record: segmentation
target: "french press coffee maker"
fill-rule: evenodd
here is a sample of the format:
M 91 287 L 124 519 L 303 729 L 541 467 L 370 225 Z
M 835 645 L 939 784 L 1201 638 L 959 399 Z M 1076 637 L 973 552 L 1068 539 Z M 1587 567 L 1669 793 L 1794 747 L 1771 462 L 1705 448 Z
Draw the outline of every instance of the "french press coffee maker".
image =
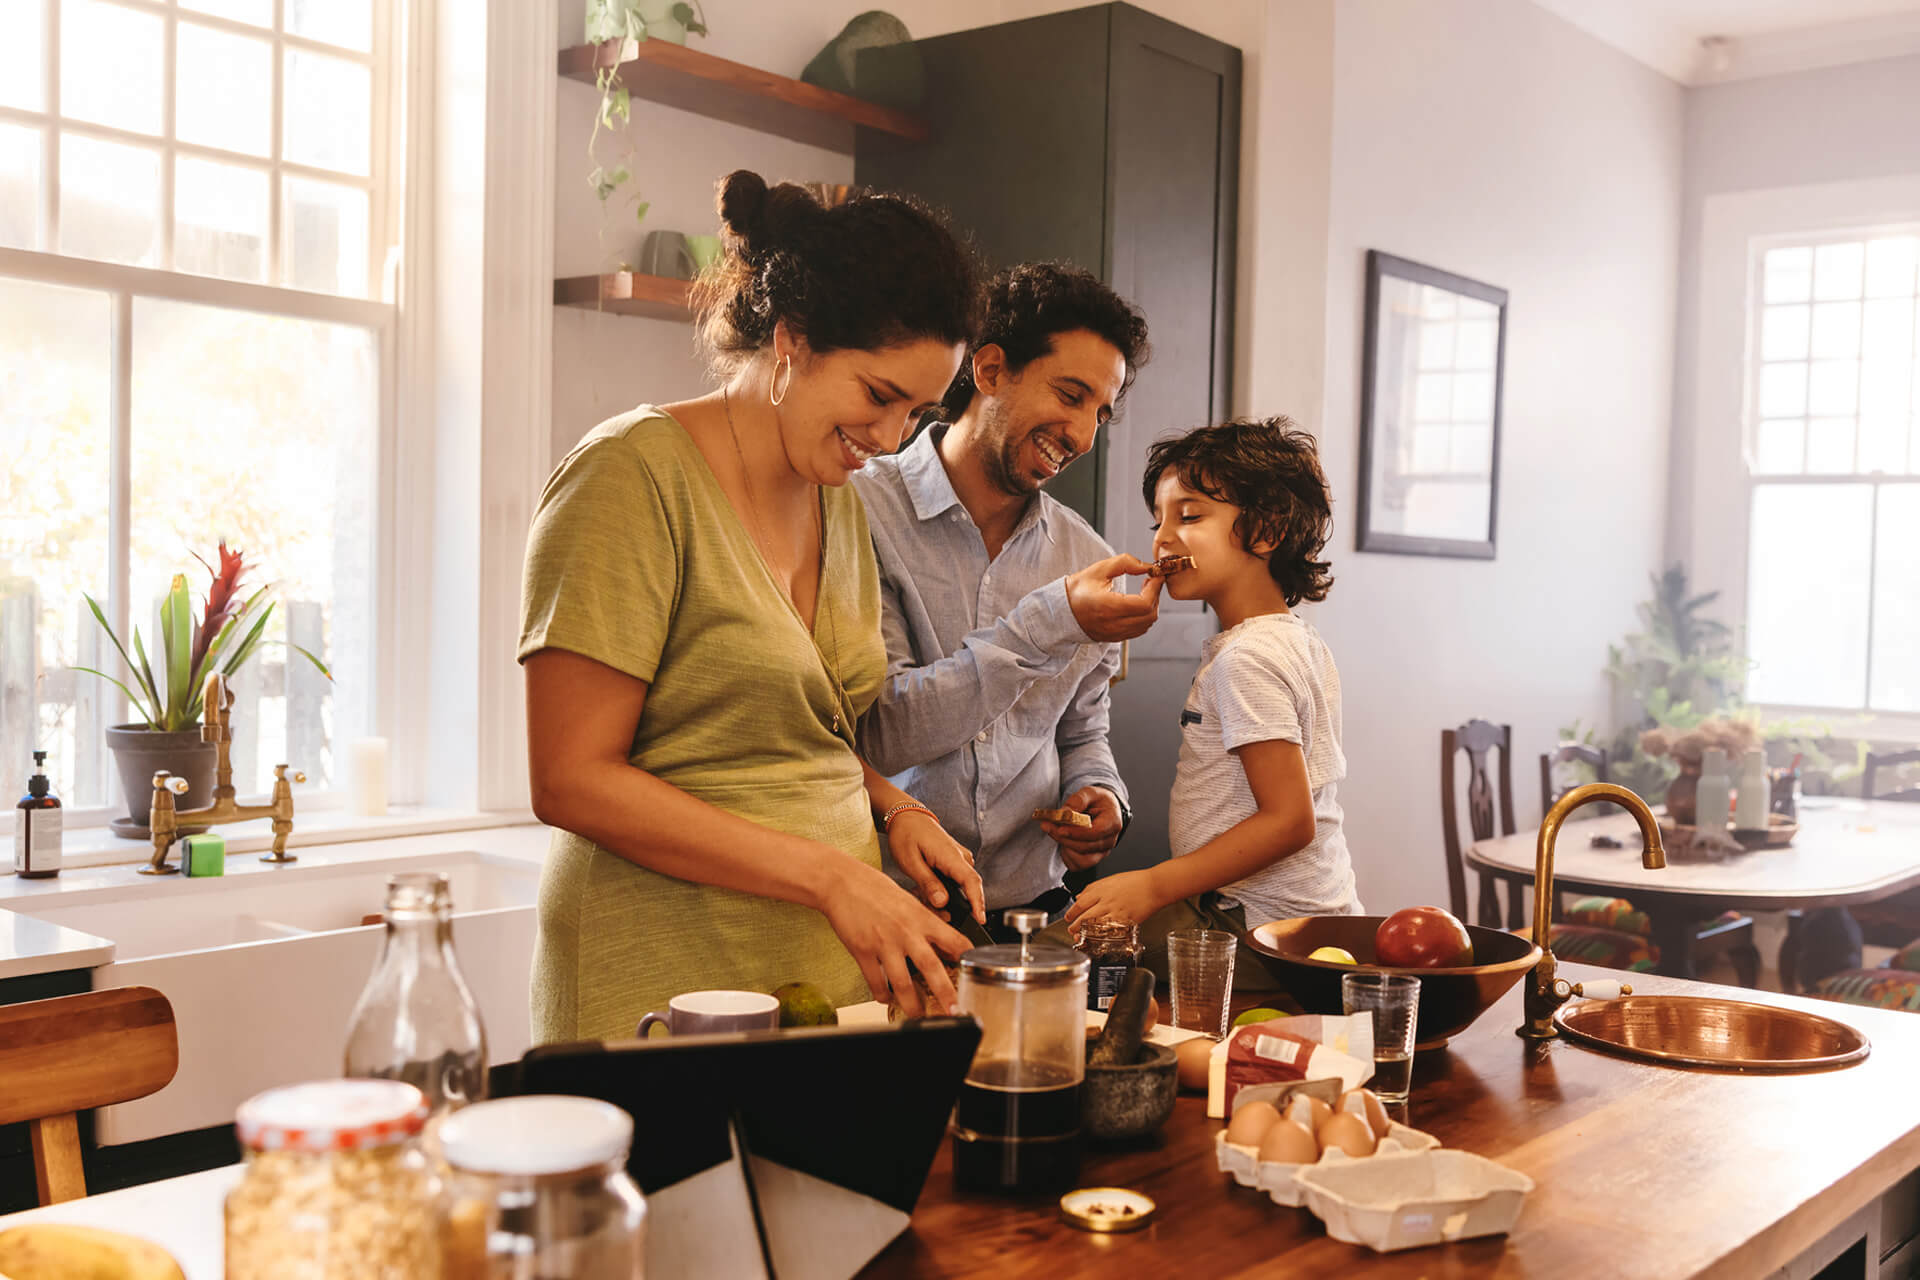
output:
M 1085 1016 L 1089 958 L 1070 948 L 1032 942 L 1029 935 L 1047 922 L 1043 911 L 1024 908 L 1005 911 L 1005 923 L 1021 935 L 1020 943 L 973 948 L 961 957 L 957 989 L 959 1013 L 973 1016 L 982 1026 L 982 1039 L 956 1101 L 952 1126 L 956 1185 L 967 1189 L 1017 1194 L 1065 1190 L 1075 1185 L 1079 1164 L 1081 1089 L 1085 1064 Z

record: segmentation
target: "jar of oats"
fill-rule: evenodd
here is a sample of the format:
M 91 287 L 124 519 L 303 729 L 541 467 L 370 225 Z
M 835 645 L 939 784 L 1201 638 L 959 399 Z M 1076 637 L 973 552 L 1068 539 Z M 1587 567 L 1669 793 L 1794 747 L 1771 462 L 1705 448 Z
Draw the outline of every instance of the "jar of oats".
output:
M 415 1086 L 392 1080 L 338 1079 L 272 1089 L 248 1099 L 238 1110 L 235 1129 L 246 1154 L 244 1177 L 225 1200 L 226 1280 L 413 1280 L 441 1275 L 441 1186 L 418 1142 L 428 1114 L 426 1099 Z

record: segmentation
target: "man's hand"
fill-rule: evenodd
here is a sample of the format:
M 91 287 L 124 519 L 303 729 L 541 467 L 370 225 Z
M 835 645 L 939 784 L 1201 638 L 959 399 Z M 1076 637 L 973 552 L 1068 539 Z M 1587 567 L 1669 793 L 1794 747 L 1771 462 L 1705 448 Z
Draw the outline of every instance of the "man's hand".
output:
M 1116 797 L 1103 786 L 1087 786 L 1067 797 L 1062 807 L 1088 814 L 1094 820 L 1091 828 L 1040 820 L 1043 831 L 1059 845 L 1066 866 L 1072 870 L 1085 870 L 1098 864 L 1116 844 L 1122 832 L 1122 816 Z
M 1155 884 L 1150 869 L 1118 873 L 1095 880 L 1080 893 L 1064 919 L 1076 936 L 1087 922 L 1104 918 L 1113 918 L 1140 925 L 1166 904 Z
M 1065 578 L 1068 602 L 1076 620 L 1093 642 L 1108 643 L 1132 639 L 1144 634 L 1157 619 L 1158 602 L 1163 580 L 1151 577 L 1137 595 L 1119 590 L 1115 581 L 1127 575 L 1145 575 L 1151 566 L 1133 555 L 1121 554 L 1102 560 Z

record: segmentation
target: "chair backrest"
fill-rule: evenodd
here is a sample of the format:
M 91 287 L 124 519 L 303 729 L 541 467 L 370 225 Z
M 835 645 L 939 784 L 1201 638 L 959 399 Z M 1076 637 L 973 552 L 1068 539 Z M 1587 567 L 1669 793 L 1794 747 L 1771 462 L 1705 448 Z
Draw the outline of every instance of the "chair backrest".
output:
M 1456 801 L 1456 758 L 1463 750 L 1469 759 L 1466 800 L 1472 842 L 1515 832 L 1511 777 L 1511 727 L 1474 719 L 1454 729 L 1444 729 L 1441 734 L 1441 776 L 1443 833 L 1452 913 L 1464 919 L 1468 913 L 1466 874 Z M 1490 876 L 1482 876 L 1478 917 L 1482 927 L 1499 928 L 1499 911 Z M 1497 795 L 1490 770 L 1490 756 L 1498 748 Z M 1496 830 L 1496 800 L 1499 825 Z
M 1541 804 L 1543 816 L 1553 803 L 1573 787 L 1555 787 L 1553 780 L 1553 770 L 1556 765 L 1577 761 L 1592 767 L 1597 782 L 1610 782 L 1608 752 L 1604 749 L 1576 743 L 1566 743 L 1540 756 Z
M 1888 753 L 1869 753 L 1865 758 L 1862 775 L 1862 798 L 1904 801 L 1920 801 L 1920 785 L 1899 787 L 1885 793 L 1877 793 L 1875 773 L 1878 768 L 1920 763 L 1920 748 Z
M 0 1124 L 29 1122 L 40 1203 L 45 1205 L 86 1195 L 77 1124 L 78 1111 L 142 1098 L 168 1085 L 178 1068 L 178 1047 L 173 1010 L 165 995 L 149 987 L 130 987 L 0 1006 Z

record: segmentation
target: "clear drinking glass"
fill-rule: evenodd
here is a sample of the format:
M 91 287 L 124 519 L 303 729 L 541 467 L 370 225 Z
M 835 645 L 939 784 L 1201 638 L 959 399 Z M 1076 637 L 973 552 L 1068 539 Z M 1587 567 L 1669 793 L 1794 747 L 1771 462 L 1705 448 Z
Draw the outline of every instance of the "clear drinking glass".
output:
M 485 1036 L 476 1002 L 460 970 L 453 946 L 449 878 L 445 872 L 406 872 L 389 877 L 383 950 L 351 1017 L 345 1053 L 345 1076 L 400 1079 L 421 1089 L 435 1117 L 487 1097 L 487 1057 Z
M 1408 975 L 1361 971 L 1341 975 L 1344 1013 L 1371 1012 L 1373 1019 L 1375 1072 L 1368 1086 L 1385 1104 L 1401 1104 L 1408 1100 L 1420 985 L 1418 978 Z
M 1172 1018 L 1174 1027 L 1197 1030 L 1217 1040 L 1227 1035 L 1237 939 L 1232 932 L 1194 929 L 1174 931 L 1168 935 L 1168 947 Z

